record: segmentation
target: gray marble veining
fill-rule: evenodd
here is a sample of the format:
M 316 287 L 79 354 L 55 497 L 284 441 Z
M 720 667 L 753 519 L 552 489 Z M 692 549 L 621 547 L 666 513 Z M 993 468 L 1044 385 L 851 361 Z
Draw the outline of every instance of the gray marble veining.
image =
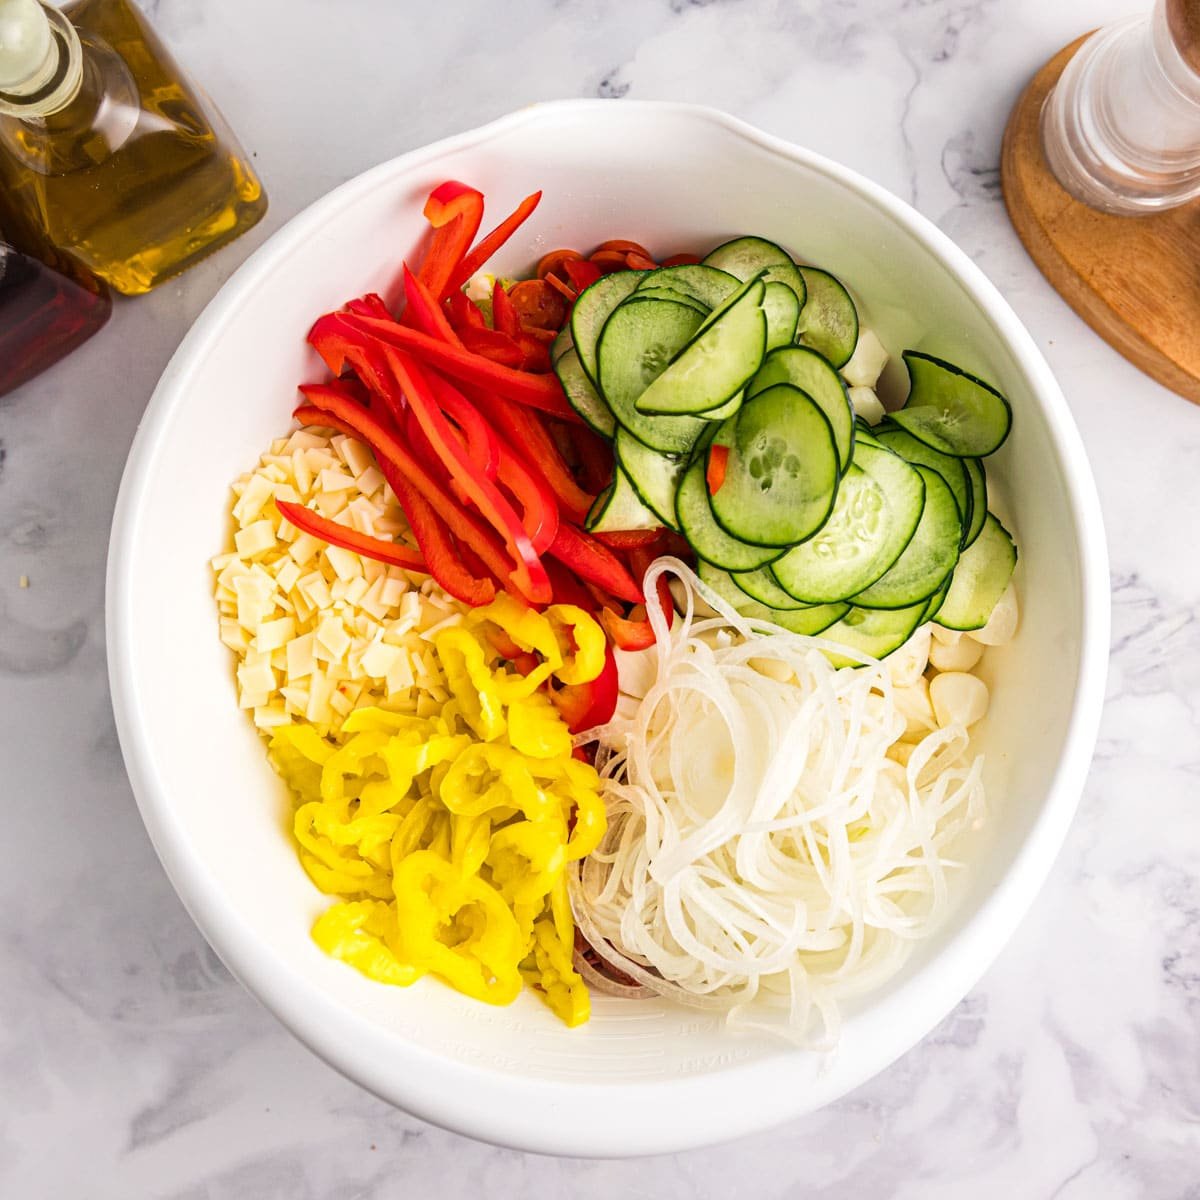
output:
M 221 104 L 264 173 L 273 201 L 268 219 L 243 241 L 147 299 L 118 305 L 110 327 L 66 363 L 0 403 L 0 754 L 5 821 L 0 889 L 0 1196 L 100 1200 L 365 1200 L 399 1195 L 696 1197 L 1095 1200 L 1200 1196 L 1200 543 L 1200 411 L 1158 388 L 1097 340 L 1058 299 L 1025 256 L 1002 211 L 997 170 L 1002 123 L 1023 82 L 1060 44 L 1129 7 L 1123 0 L 696 0 L 531 0 L 422 5 L 363 0 L 154 0 L 158 28 Z M 535 100 L 577 95 L 683 99 L 713 104 L 860 169 L 921 208 L 977 260 L 1017 308 L 1063 383 L 1099 480 L 1113 561 L 1113 662 L 1098 752 L 1079 817 L 1044 894 L 996 965 L 939 1029 L 887 1071 L 830 1109 L 758 1138 L 686 1155 L 626 1163 L 541 1160 L 459 1139 L 390 1109 L 339 1077 L 287 1036 L 218 964 L 173 894 L 144 835 L 124 775 L 106 694 L 102 610 L 107 531 L 125 452 L 156 379 L 188 325 L 230 272 L 270 231 L 332 186 L 380 160 Z

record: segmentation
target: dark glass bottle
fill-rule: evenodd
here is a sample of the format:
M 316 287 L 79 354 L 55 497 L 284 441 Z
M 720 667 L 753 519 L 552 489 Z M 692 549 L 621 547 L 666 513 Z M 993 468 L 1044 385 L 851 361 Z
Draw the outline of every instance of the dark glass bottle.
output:
M 0 241 L 0 397 L 71 352 L 106 323 L 112 303 L 105 288 L 91 289 Z
M 0 0 L 11 12 L 9 46 L 0 45 L 0 187 L 20 218 L 121 293 L 140 294 L 177 274 L 255 225 L 267 209 L 266 194 L 240 146 L 213 106 L 184 75 L 131 0 L 81 0 L 60 12 L 34 0 Z

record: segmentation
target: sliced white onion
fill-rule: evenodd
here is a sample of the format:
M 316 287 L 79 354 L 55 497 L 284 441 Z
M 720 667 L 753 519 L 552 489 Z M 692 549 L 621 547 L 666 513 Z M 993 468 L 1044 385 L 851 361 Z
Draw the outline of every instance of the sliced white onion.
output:
M 654 596 L 658 577 L 667 572 L 682 611 L 670 629 L 656 604 L 648 612 L 658 640 L 646 656 L 655 666 L 640 706 L 595 732 L 610 826 L 598 850 L 571 869 L 571 898 L 580 929 L 603 960 L 653 992 L 680 1003 L 728 1013 L 737 1024 L 786 1030 L 791 1039 L 827 1046 L 837 1039 L 840 1001 L 877 987 L 900 968 L 914 939 L 928 934 L 949 908 L 950 846 L 983 815 L 981 760 L 971 757 L 966 729 L 953 725 L 915 736 L 903 764 L 887 754 L 908 726 L 887 665 L 857 654 L 858 670 L 835 670 L 822 650 L 832 645 L 736 614 L 677 559 L 659 559 L 645 577 L 646 594 Z

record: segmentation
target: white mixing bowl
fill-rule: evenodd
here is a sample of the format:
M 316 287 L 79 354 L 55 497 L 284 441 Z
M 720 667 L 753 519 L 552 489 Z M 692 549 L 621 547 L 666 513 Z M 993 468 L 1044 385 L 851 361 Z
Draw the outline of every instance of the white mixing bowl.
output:
M 181 345 L 150 402 L 129 458 L 116 510 L 108 570 L 108 652 L 117 726 L 140 812 L 169 876 L 199 927 L 234 974 L 318 1055 L 373 1092 L 430 1121 L 486 1140 L 543 1152 L 609 1156 L 672 1151 L 756 1131 L 827 1104 L 886 1067 L 945 1016 L 982 974 L 1031 904 L 1069 827 L 1093 747 L 1103 693 L 1109 626 L 1106 553 L 1097 496 L 1077 430 L 1046 363 L 1004 299 L 961 251 L 917 212 L 859 175 L 713 111 L 676 105 L 582 101 L 541 105 L 386 163 L 337 189 L 278 231 L 223 287 Z M 975 848 L 953 918 L 884 990 L 848 1008 L 839 1051 L 829 1060 L 724 1030 L 706 1013 L 598 997 L 590 1025 L 569 1031 L 529 994 L 502 1010 L 467 1001 L 432 979 L 405 990 L 378 985 L 323 954 L 308 937 L 312 919 L 327 903 L 302 872 L 286 829 L 287 800 L 250 722 L 237 706 L 230 652 L 219 642 L 208 558 L 226 545 L 229 486 L 289 424 L 297 384 L 323 372 L 303 338 L 316 316 L 367 290 L 391 290 L 402 258 L 421 242 L 425 194 L 448 177 L 481 187 L 494 217 L 537 187 L 545 193 L 540 209 L 498 260 L 502 270 L 527 271 L 546 250 L 632 236 L 663 256 L 751 232 L 777 241 L 849 282 L 864 316 L 894 354 L 911 345 L 943 355 L 994 382 L 1013 402 L 1013 436 L 989 465 L 1020 543 L 1023 626 L 1015 643 L 988 656 L 995 690 L 983 737 L 992 814 L 988 834 Z

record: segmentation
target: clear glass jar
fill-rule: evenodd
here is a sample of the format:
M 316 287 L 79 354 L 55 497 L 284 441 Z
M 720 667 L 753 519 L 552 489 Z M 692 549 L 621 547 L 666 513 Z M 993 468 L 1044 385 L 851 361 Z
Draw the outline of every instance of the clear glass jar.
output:
M 1075 197 L 1096 208 L 1120 214 L 1137 215 L 1172 208 L 1200 196 L 1200 0 L 1157 0 L 1152 14 L 1122 21 L 1096 32 L 1073 56 L 1042 109 L 1042 139 L 1046 158 L 1058 181 Z

